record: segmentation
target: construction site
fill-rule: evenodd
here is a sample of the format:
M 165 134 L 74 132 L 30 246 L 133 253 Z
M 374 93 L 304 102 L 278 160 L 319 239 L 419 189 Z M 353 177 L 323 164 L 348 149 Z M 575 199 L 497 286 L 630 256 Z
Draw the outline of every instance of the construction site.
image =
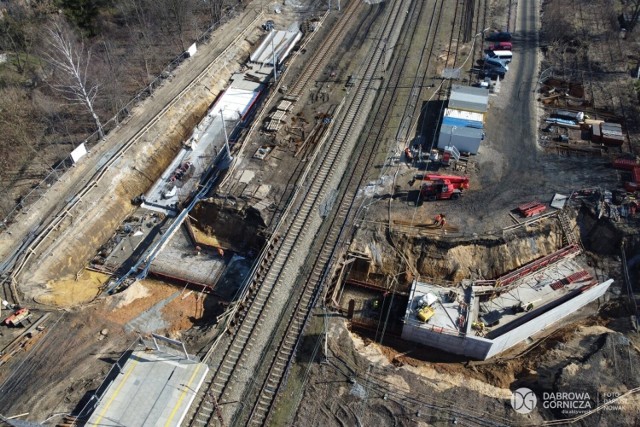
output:
M 75 164 L 36 201 L 3 221 L 0 231 L 0 424 L 12 425 L 102 426 L 379 425 L 542 425 L 631 426 L 640 425 L 640 338 L 638 327 L 640 256 L 640 91 L 640 41 L 632 2 L 548 0 L 381 1 L 252 3 L 231 13 L 206 43 L 188 49 L 188 59 L 123 122 L 88 152 L 76 149 L 71 155 Z

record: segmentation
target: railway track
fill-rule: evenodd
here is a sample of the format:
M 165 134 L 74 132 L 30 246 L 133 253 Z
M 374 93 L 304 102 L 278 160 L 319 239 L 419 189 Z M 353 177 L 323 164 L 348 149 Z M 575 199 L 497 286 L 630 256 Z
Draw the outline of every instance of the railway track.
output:
M 334 26 L 320 48 L 316 52 L 303 72 L 297 79 L 295 84 L 288 92 L 286 97 L 298 100 L 302 95 L 303 90 L 308 87 L 312 79 L 326 64 L 330 53 L 333 53 L 348 31 L 347 23 L 351 21 L 362 3 L 357 1 L 350 1 L 348 5 L 340 19 L 341 25 Z
M 53 231 L 60 227 L 65 219 L 72 215 L 71 213 L 92 190 L 98 186 L 102 179 L 112 166 L 126 155 L 129 150 L 184 97 L 191 89 L 200 84 L 202 80 L 217 63 L 228 54 L 234 46 L 245 38 L 248 32 L 256 26 L 263 18 L 263 13 L 259 13 L 253 21 L 208 65 L 175 97 L 168 102 L 159 113 L 155 116 L 134 135 L 107 158 L 73 196 L 49 221 L 30 233 L 22 244 L 9 258 L 9 262 L 4 263 L 0 272 L 4 277 L 2 286 L 8 286 L 4 283 L 11 283 L 23 270 L 29 261 L 37 252 Z M 101 197 L 112 190 L 108 185 Z
M 413 18 L 404 33 L 406 39 L 401 42 L 401 46 L 413 46 L 421 44 L 420 57 L 413 73 L 411 91 L 405 98 L 403 105 L 394 107 L 403 111 L 401 121 L 395 136 L 396 141 L 401 142 L 405 141 L 405 147 L 411 144 L 413 133 L 417 137 L 425 134 L 426 120 L 421 121 L 423 105 L 416 105 L 416 101 L 429 95 L 425 84 L 429 75 L 433 75 L 435 66 L 429 60 L 434 54 L 443 22 L 443 13 L 445 1 L 434 1 L 427 29 L 427 37 L 421 40 L 420 35 L 415 29 L 418 25 L 422 25 L 426 20 L 422 15 L 426 7 L 424 3 L 420 5 L 420 9 L 409 14 L 415 17 L 415 24 Z M 398 89 L 403 87 L 398 84 L 400 79 L 406 79 L 405 74 L 411 74 L 412 67 L 407 66 L 407 62 L 396 58 L 398 62 L 390 76 L 389 87 L 394 89 L 381 101 L 389 108 L 382 108 L 379 113 L 381 117 L 374 120 L 376 124 L 370 133 L 367 145 L 377 145 L 377 141 L 381 141 L 387 138 L 385 134 L 392 120 L 392 111 L 391 107 L 401 103 L 402 95 Z M 453 35 L 456 28 L 456 23 L 460 18 L 456 7 L 449 32 L 449 54 L 454 51 L 453 63 L 457 60 L 458 49 L 452 49 Z M 367 214 L 365 207 L 366 198 L 354 216 L 360 222 L 364 221 Z M 407 48 L 398 53 L 399 57 L 416 56 L 415 49 L 410 51 Z M 385 166 L 379 173 L 379 177 L 388 174 L 388 165 L 385 159 Z M 387 155 L 387 159 L 393 158 L 393 151 L 397 151 L 394 143 Z M 332 304 L 332 290 L 328 290 L 326 304 Z M 436 96 L 441 97 L 443 92 L 436 88 L 430 99 Z M 351 229 L 345 236 L 351 236 L 355 230 Z M 413 126 L 406 126 L 413 119 Z M 372 151 L 382 151 L 375 147 Z M 435 144 L 436 134 L 431 147 Z M 347 275 L 351 267 L 347 267 Z M 332 286 L 340 285 L 333 282 Z
M 320 71 L 320 67 L 324 64 L 327 57 L 337 46 L 339 41 L 343 38 L 346 33 L 341 30 L 348 22 L 360 3 L 351 1 L 341 16 L 336 26 L 332 28 L 329 39 L 333 41 L 332 46 L 326 47 L 327 42 L 324 42 L 321 49 L 324 53 L 320 54 L 318 50 L 310 62 L 311 66 L 306 67 L 299 81 L 303 80 L 307 85 L 313 77 Z M 282 87 L 282 82 L 288 78 L 291 73 L 292 68 L 288 67 L 279 77 L 277 82 L 271 93 L 264 103 L 264 105 L 270 105 L 275 99 L 280 96 L 279 91 Z M 258 129 L 263 126 L 263 119 L 270 109 L 264 108 L 257 115 L 248 131 L 244 140 L 246 141 L 250 140 Z M 315 32 L 310 36 L 305 37 L 304 41 L 293 55 L 291 59 L 292 63 L 305 50 L 308 45 L 313 39 L 317 32 Z M 223 187 L 229 183 L 237 164 L 235 160 L 226 176 L 221 183 L 219 187 Z M 294 99 L 298 99 L 304 87 L 303 85 L 298 89 L 293 88 L 289 90 L 289 95 Z M 322 26 L 329 15 L 330 10 L 327 10 L 322 16 L 318 23 L 318 27 Z M 242 158 L 246 145 L 243 144 L 235 159 Z M 295 89 L 298 95 L 291 95 Z
M 337 260 L 337 251 L 353 233 L 352 221 L 361 210 L 362 205 L 357 206 L 354 197 L 357 190 L 362 184 L 380 146 L 385 144 L 383 138 L 377 137 L 360 144 L 360 152 L 352 158 L 357 159 L 356 164 L 352 169 L 348 184 L 341 200 L 339 209 L 329 228 L 329 232 L 315 261 L 310 276 L 301 278 L 304 282 L 310 284 L 299 297 L 294 314 L 290 316 L 286 330 L 282 335 L 277 350 L 271 358 L 268 374 L 260 390 L 255 404 L 247 421 L 248 425 L 268 425 L 276 397 L 285 383 L 296 351 L 300 344 L 304 328 L 311 312 Z M 409 13 L 414 28 L 418 25 L 425 3 L 418 2 L 410 4 Z M 391 91 L 395 94 L 402 89 L 397 83 L 401 74 L 393 71 L 389 87 L 395 88 Z M 444 1 L 440 5 L 440 13 L 436 14 L 437 1 L 435 2 L 430 27 L 433 23 L 433 18 L 437 16 L 434 32 L 434 40 Z M 413 88 L 407 100 L 407 108 L 414 106 L 416 92 Z M 421 77 L 414 80 L 418 82 L 423 81 L 426 75 L 426 67 Z M 431 47 L 427 50 L 432 51 L 435 41 L 424 43 Z M 388 122 L 388 111 L 385 115 Z M 404 60 L 400 68 L 404 68 Z M 378 130 L 381 134 L 383 126 Z M 397 19 L 397 12 L 393 19 Z M 404 4 L 402 10 L 407 8 Z
M 218 369 L 208 380 L 196 410 L 190 418 L 189 425 L 207 425 L 218 420 L 222 425 L 230 411 L 226 409 L 227 399 L 239 399 L 246 403 L 233 389 L 242 379 L 235 376 L 243 368 L 248 371 L 246 355 L 252 353 L 261 353 L 273 342 L 277 342 L 277 354 L 271 362 L 269 371 L 248 417 L 248 424 L 263 424 L 269 415 L 273 401 L 310 310 L 317 297 L 327 264 L 333 253 L 333 249 L 328 247 L 319 256 L 310 281 L 306 281 L 295 300 L 288 306 L 293 308 L 280 319 L 272 322 L 274 329 L 284 321 L 286 325 L 286 332 L 278 339 L 274 339 L 265 325 L 270 317 L 281 315 L 278 306 L 287 305 L 277 301 L 279 295 L 292 293 L 295 289 L 296 263 L 301 264 L 304 260 L 303 256 L 314 222 L 321 223 L 314 215 L 320 204 L 327 197 L 339 163 L 348 159 L 352 148 L 351 140 L 354 126 L 363 120 L 363 106 L 372 101 L 374 94 L 372 88 L 382 60 L 383 49 L 376 48 L 362 74 L 363 78 L 349 96 L 343 120 L 330 138 L 331 143 L 327 148 L 312 175 L 314 179 L 308 187 L 304 185 L 309 168 L 299 181 L 301 191 L 290 207 L 297 206 L 283 215 L 274 235 L 280 237 L 277 245 L 270 246 L 271 260 L 267 269 L 261 267 L 260 280 L 254 280 L 249 287 L 255 289 L 240 306 L 241 321 L 230 340 L 220 340 L 203 358 Z M 388 23 L 397 21 L 403 2 L 396 2 L 387 24 L 387 33 L 395 27 Z M 319 157 L 320 144 L 313 157 Z M 311 167 L 315 162 L 312 158 L 309 163 Z M 330 235 L 329 240 L 337 240 Z M 337 110 L 342 110 L 343 103 Z
M 408 41 L 402 43 L 403 47 L 406 51 L 405 55 L 408 54 L 410 48 L 416 44 L 422 44 L 422 51 L 412 81 L 411 92 L 404 103 L 403 116 L 400 125 L 396 134 L 396 141 L 404 141 L 407 148 L 410 144 L 410 136 L 418 127 L 422 109 L 421 100 L 426 90 L 425 84 L 430 72 L 435 74 L 433 67 L 429 67 L 429 59 L 433 56 L 445 1 L 442 0 L 433 2 L 433 8 L 429 20 L 427 32 L 427 36 L 424 42 L 417 40 L 416 31 L 412 31 Z M 411 27 L 416 28 L 420 24 L 425 4 L 421 2 L 420 10 L 411 14 L 412 18 Z M 399 96 L 398 92 L 394 90 L 391 94 L 393 101 L 390 101 L 390 106 L 394 104 Z M 402 74 L 407 66 L 406 61 L 401 64 L 400 70 L 398 74 Z M 414 16 L 416 22 L 413 24 Z M 418 133 L 421 134 L 421 127 Z
M 365 387 L 367 391 L 377 397 L 391 400 L 396 402 L 403 407 L 420 409 L 427 408 L 431 410 L 434 415 L 444 413 L 459 420 L 464 420 L 464 425 L 475 426 L 505 426 L 513 425 L 513 420 L 490 412 L 467 409 L 457 401 L 451 400 L 437 395 L 420 393 L 413 391 L 411 393 L 403 391 L 388 381 L 384 372 L 377 373 L 370 367 L 365 373 L 353 363 L 348 361 L 342 355 L 334 354 L 327 366 L 337 374 L 345 378 L 354 379 Z

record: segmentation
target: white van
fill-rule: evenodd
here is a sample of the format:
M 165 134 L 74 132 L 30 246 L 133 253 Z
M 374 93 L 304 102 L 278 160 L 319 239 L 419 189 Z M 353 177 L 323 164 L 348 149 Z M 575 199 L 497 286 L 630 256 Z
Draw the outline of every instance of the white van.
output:
M 487 58 L 492 58 L 499 59 L 503 61 L 507 64 L 511 62 L 512 58 L 512 52 L 507 50 L 495 50 L 487 53 Z

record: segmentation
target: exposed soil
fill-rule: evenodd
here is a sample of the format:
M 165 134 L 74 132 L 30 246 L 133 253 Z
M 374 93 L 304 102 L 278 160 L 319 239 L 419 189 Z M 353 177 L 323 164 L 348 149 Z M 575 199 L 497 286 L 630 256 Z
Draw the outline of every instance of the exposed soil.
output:
M 640 363 L 639 336 L 630 329 L 629 312 L 618 300 L 594 304 L 564 321 L 561 328 L 547 331 L 488 362 L 474 363 L 389 336 L 380 345 L 365 331 L 350 331 L 343 318 L 317 316 L 306 343 L 320 344 L 322 319 L 329 321 L 328 364 L 315 363 L 322 357 L 308 357 L 312 350 L 298 353 L 298 369 L 307 386 L 300 394 L 283 396 L 293 402 L 303 399 L 292 425 L 440 425 L 490 420 L 506 424 L 538 424 L 545 420 L 568 415 L 542 409 L 526 417 L 515 415 L 508 402 L 512 390 L 523 385 L 539 392 L 577 388 L 592 393 L 622 390 L 638 386 L 634 368 Z M 398 190 L 414 191 L 407 183 L 416 170 L 395 161 L 399 175 L 385 173 L 358 196 L 371 199 L 371 210 L 350 249 L 370 260 L 354 264 L 349 277 L 381 284 L 391 275 L 397 275 L 404 291 L 417 275 L 447 283 L 470 279 L 494 278 L 561 247 L 561 233 L 555 218 L 505 233 L 502 228 L 515 224 L 508 214 L 518 203 L 536 199 L 546 201 L 557 191 L 569 192 L 582 186 L 609 185 L 618 179 L 606 159 L 562 158 L 541 152 L 533 135 L 525 134 L 514 123 L 519 120 L 535 122 L 534 108 L 515 111 L 514 103 L 522 104 L 531 81 L 510 77 L 504 84 L 501 96 L 493 98 L 484 150 L 467 171 L 474 179 L 469 195 L 458 201 L 443 201 L 416 207 L 409 198 L 396 198 Z M 153 280 L 139 281 L 120 295 L 69 311 L 25 358 L 15 358 L 0 374 L 0 392 L 12 398 L 0 400 L 0 412 L 7 415 L 30 411 L 29 419 L 40 420 L 54 412 L 70 412 L 88 390 L 95 389 L 110 366 L 136 336 L 125 329 L 155 310 L 159 333 L 187 341 L 190 349 L 200 349 L 208 338 L 203 329 L 222 309 L 212 300 Z M 288 155 L 300 149 L 302 139 L 293 128 L 298 124 L 307 134 L 342 95 L 342 81 L 357 68 L 360 58 L 350 57 L 348 64 L 330 64 L 309 95 L 311 108 L 295 114 L 277 135 L 261 135 L 247 145 L 248 158 L 262 144 L 271 143 L 277 148 L 257 168 L 258 160 L 247 159 L 230 178 L 225 189 L 233 196 L 226 200 L 214 199 L 199 204 L 192 214 L 205 244 L 242 253 L 256 252 L 264 243 L 261 234 L 275 216 L 275 207 L 292 189 L 291 175 L 305 162 Z M 40 255 L 41 264 L 24 276 L 29 296 L 39 294 L 38 302 L 61 305 L 88 300 L 100 283 L 93 277 L 50 282 L 51 278 L 75 273 L 133 209 L 128 200 L 144 191 L 172 157 L 191 125 L 197 122 L 215 96 L 202 90 L 195 101 L 169 117 L 182 124 L 157 130 L 158 140 L 142 148 L 105 184 L 94 201 L 66 227 L 73 229 Z M 626 221 L 627 230 L 607 219 L 597 219 L 588 205 L 576 214 L 582 240 L 602 271 L 618 279 L 619 262 L 614 257 L 624 239 L 636 249 L 635 224 Z M 633 397 L 618 411 L 604 411 L 588 420 L 601 425 L 636 425 L 638 418 L 638 397 Z M 610 109 L 620 110 L 622 95 L 603 85 L 599 93 L 584 82 L 568 88 L 572 97 L 593 95 L 592 105 L 599 105 L 603 93 L 612 93 Z M 506 19 L 508 0 L 491 1 L 493 27 L 514 29 L 516 16 Z M 350 43 L 368 35 L 369 25 L 384 9 L 384 4 L 368 8 L 361 16 L 365 25 L 349 37 Z M 439 211 L 452 220 L 445 230 L 416 229 L 417 225 L 430 223 Z M 568 25 L 579 17 L 568 13 L 569 0 L 553 0 L 542 5 L 564 3 Z M 217 92 L 226 81 L 221 73 L 211 80 Z M 554 45 L 547 61 L 558 61 L 560 49 Z M 583 55 L 590 46 L 581 42 L 572 54 Z M 269 201 L 261 212 L 250 206 L 259 200 Z M 393 222 L 412 220 L 409 230 Z M 445 63 L 440 45 L 440 60 L 435 71 L 441 70 Z M 223 73 L 239 68 L 230 61 Z M 249 182 L 242 182 L 247 170 L 253 173 Z M 247 53 L 257 36 L 243 46 Z M 13 239 L 0 245 L 0 250 L 14 243 Z M 277 20 L 286 21 L 283 15 L 269 15 Z M 604 8 L 612 2 L 593 2 Z M 597 314 L 585 320 L 584 313 Z
M 134 284 L 125 291 L 113 297 L 99 299 L 84 308 L 53 313 L 45 325 L 45 335 L 30 348 L 28 354 L 19 353 L 0 369 L 0 389 L 4 395 L 12 395 L 12 399 L 0 399 L 0 413 L 11 415 L 30 411 L 29 419 L 41 420 L 54 413 L 70 413 L 88 393 L 98 387 L 111 366 L 138 336 L 136 332 L 125 333 L 126 326 L 160 302 L 178 293 L 171 301 L 159 310 L 159 319 L 164 327 L 153 332 L 177 339 L 181 338 L 183 332 L 193 328 L 201 319 L 204 313 L 204 299 L 202 294 L 186 291 L 182 292 L 173 286 L 152 280 L 144 280 Z M 201 345 L 199 340 L 195 340 L 191 337 L 190 341 L 197 349 Z
M 57 307 L 73 307 L 80 304 L 88 303 L 98 296 L 102 290 L 102 286 L 108 281 L 109 276 L 93 271 L 84 269 L 76 277 L 49 282 L 46 286 L 46 291 L 42 294 L 33 298 L 38 304 L 49 305 Z
M 22 290 L 27 296 L 31 296 L 29 286 L 37 285 L 78 272 L 95 251 L 109 239 L 122 220 L 132 213 L 134 208 L 129 201 L 145 191 L 169 163 L 179 148 L 181 142 L 201 119 L 210 104 L 223 88 L 231 74 L 240 69 L 240 64 L 230 58 L 244 58 L 251 49 L 251 45 L 260 35 L 259 29 L 255 28 L 229 57 L 211 69 L 208 75 L 162 117 L 127 153 L 126 158 L 115 163 L 96 186 L 80 202 L 67 218 L 38 249 L 31 257 L 32 268 L 29 273 L 18 279 L 19 285 L 26 284 Z M 136 107 L 124 125 L 111 132 L 103 143 L 97 145 L 91 152 L 48 191 L 44 198 L 33 204 L 30 210 L 21 214 L 20 221 L 13 223 L 8 231 L 0 234 L 0 256 L 5 257 L 31 231 L 36 229 L 46 216 L 71 200 L 80 187 L 78 183 L 90 177 L 107 154 L 133 137 L 171 100 L 175 98 L 210 62 L 212 53 L 219 52 L 232 41 L 235 33 L 228 32 L 228 27 L 247 26 L 256 15 L 248 11 L 220 29 L 224 33 L 208 44 L 200 47 L 198 55 L 183 63 L 168 84 L 161 87 L 144 103 Z
M 352 250 L 365 254 L 372 260 L 369 266 L 351 270 L 351 278 L 374 282 L 390 275 L 398 274 L 398 265 L 406 265 L 408 270 L 420 276 L 458 283 L 464 279 L 492 279 L 561 248 L 562 242 L 562 234 L 557 219 L 550 219 L 515 231 L 505 236 L 492 235 L 475 239 L 439 239 L 435 237 L 418 236 L 394 230 L 383 240 L 375 230 L 360 232 L 358 240 L 352 245 Z M 396 253 L 393 257 L 387 255 Z
M 261 233 L 265 229 L 266 225 L 260 213 L 255 209 L 240 201 L 211 198 L 198 203 L 191 212 L 192 224 L 195 229 L 203 232 L 202 238 L 196 230 L 196 240 L 206 245 L 228 249 L 233 252 L 246 254 L 258 252 L 263 245 L 265 240 Z

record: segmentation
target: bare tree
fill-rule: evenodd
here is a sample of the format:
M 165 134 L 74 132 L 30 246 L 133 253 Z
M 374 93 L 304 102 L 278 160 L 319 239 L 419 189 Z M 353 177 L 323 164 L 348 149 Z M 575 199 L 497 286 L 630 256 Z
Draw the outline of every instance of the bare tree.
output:
M 186 50 L 187 42 L 191 37 L 189 33 L 189 22 L 191 21 L 194 7 L 194 0 L 158 0 L 156 9 L 160 18 L 160 25 L 164 32 L 177 42 L 176 44 L 182 51 Z M 175 38 L 177 34 L 177 41 Z
M 87 83 L 88 69 L 91 59 L 91 52 L 89 48 L 85 54 L 84 43 L 76 43 L 70 31 L 59 22 L 55 22 L 48 29 L 48 50 L 44 52 L 44 59 L 55 69 L 63 73 L 63 77 L 60 82 L 50 85 L 57 91 L 70 103 L 83 105 L 91 115 L 97 128 L 100 138 L 104 138 L 104 131 L 100 120 L 94 108 L 94 103 L 100 85 Z
M 631 11 L 630 14 L 629 31 L 632 31 L 640 18 L 640 0 L 634 0 L 632 1 L 631 1 L 629 6 Z
M 205 0 L 204 3 L 208 5 L 208 9 L 211 22 L 208 24 L 211 25 L 217 23 L 221 20 L 222 16 L 222 12 L 224 7 L 224 0 Z
M 156 67 L 155 63 L 154 46 L 158 41 L 154 41 L 153 24 L 149 11 L 150 7 L 146 0 L 122 0 L 117 3 L 117 7 L 131 39 L 132 50 L 135 56 L 140 58 L 144 67 L 144 77 L 141 83 L 146 86 L 149 83 L 152 72 Z

